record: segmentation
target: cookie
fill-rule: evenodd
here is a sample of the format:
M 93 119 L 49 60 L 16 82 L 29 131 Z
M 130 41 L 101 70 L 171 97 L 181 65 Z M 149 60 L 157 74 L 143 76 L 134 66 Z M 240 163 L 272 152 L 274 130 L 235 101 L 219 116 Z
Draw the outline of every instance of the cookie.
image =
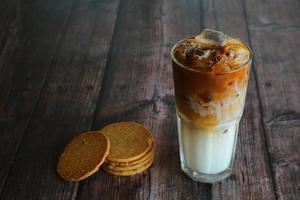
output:
M 139 168 L 140 168 L 150 162 L 150 160 L 153 160 L 154 158 L 153 153 L 151 153 L 150 156 L 149 156 L 141 162 L 133 164 L 127 165 L 121 165 L 123 166 L 117 165 L 112 165 L 108 163 L 104 163 L 102 166 L 104 168 L 106 168 L 110 170 L 119 171 L 128 171 L 133 170 Z
M 143 163 L 146 163 L 144 162 L 148 160 L 151 159 L 149 158 L 154 156 L 154 147 L 153 144 L 151 148 L 143 157 L 133 161 L 127 162 L 114 162 L 108 161 L 106 160 L 104 164 L 106 164 L 112 166 L 116 166 L 123 167 L 135 165 Z
M 117 123 L 114 123 L 107 126 L 100 130 L 104 134 L 109 138 L 111 145 L 111 149 L 109 154 L 106 160 L 113 162 L 128 162 L 136 160 L 141 158 L 146 155 L 146 154 L 151 148 L 153 142 L 153 138 L 149 130 L 139 124 L 132 122 L 121 122 Z
M 142 167 L 148 163 L 151 161 L 149 160 L 151 160 L 155 157 L 149 157 L 144 163 L 140 163 L 135 165 L 127 166 L 113 166 L 105 164 L 104 163 L 101 167 L 108 169 L 108 170 L 119 171 L 125 172 L 137 169 Z
M 109 152 L 110 146 L 110 142 L 105 135 L 98 132 L 86 132 L 80 134 L 70 141 L 70 142 L 65 148 L 63 152 L 60 156 L 57 166 L 57 171 L 60 176 L 65 180 L 70 181 L 77 181 L 82 180 L 88 177 L 94 173 L 98 170 L 100 166 L 105 160 Z
M 154 158 L 149 161 L 149 162 L 142 166 L 138 168 L 133 170 L 123 171 L 117 171 L 105 168 L 106 167 L 102 168 L 107 172 L 114 175 L 119 176 L 130 176 L 135 175 L 142 172 L 146 170 L 153 164 Z

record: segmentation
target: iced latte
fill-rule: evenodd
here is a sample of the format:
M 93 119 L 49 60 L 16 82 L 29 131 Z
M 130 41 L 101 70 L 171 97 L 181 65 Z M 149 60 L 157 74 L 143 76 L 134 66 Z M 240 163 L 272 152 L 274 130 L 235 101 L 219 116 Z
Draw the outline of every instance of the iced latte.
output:
M 231 174 L 239 124 L 243 111 L 251 62 L 251 51 L 244 43 L 237 39 L 216 31 L 205 29 L 200 35 L 182 40 L 173 47 L 171 52 L 173 69 L 177 115 L 178 131 L 180 147 L 180 157 L 182 170 L 195 181 L 207 182 L 212 183 L 223 179 Z

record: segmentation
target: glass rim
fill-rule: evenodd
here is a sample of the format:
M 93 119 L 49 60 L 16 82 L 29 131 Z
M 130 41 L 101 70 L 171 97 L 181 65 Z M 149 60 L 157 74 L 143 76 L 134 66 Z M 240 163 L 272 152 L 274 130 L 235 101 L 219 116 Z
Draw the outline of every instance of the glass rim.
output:
M 176 64 L 182 68 L 192 72 L 207 74 L 212 74 L 212 72 L 207 71 L 203 71 L 191 68 L 188 67 L 180 63 L 175 57 L 173 53 L 173 52 L 177 45 L 186 40 L 197 36 L 191 36 L 183 39 L 174 44 L 174 45 L 171 50 L 171 58 Z M 228 72 L 221 72 L 215 73 L 216 75 L 229 74 L 240 70 L 247 66 L 247 65 L 251 63 L 252 59 L 252 52 L 249 46 L 244 42 L 240 40 L 240 41 L 248 50 L 250 54 L 249 53 L 249 57 L 247 61 L 239 66 L 235 69 Z

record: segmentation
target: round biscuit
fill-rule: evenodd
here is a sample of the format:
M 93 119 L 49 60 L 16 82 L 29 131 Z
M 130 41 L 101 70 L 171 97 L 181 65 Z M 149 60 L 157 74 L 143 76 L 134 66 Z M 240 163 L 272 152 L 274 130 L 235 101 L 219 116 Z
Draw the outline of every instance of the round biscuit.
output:
M 155 157 L 151 156 L 149 157 L 145 160 L 143 162 L 132 165 L 123 166 L 113 165 L 112 165 L 105 163 L 101 166 L 104 168 L 106 168 L 110 170 L 119 171 L 128 171 L 137 169 L 142 167 L 151 161 L 151 160 Z
M 105 135 L 98 132 L 93 132 L 92 131 L 88 132 L 82 133 L 74 138 L 69 142 L 60 156 L 58 162 L 57 167 L 57 171 L 60 176 L 65 180 L 70 181 L 79 181 L 84 179 L 96 172 L 103 163 L 109 152 L 110 145 L 110 141 L 108 139 Z
M 130 176 L 135 175 L 139 173 L 143 172 L 149 168 L 150 168 L 153 163 L 154 159 L 155 158 L 151 159 L 148 163 L 141 167 L 133 170 L 125 171 L 118 171 L 112 170 L 105 168 L 103 168 L 105 171 L 111 174 L 118 176 Z
M 144 162 L 148 160 L 151 159 L 149 158 L 154 156 L 154 145 L 152 145 L 152 148 L 141 158 L 128 162 L 114 162 L 106 160 L 104 163 L 105 164 L 111 166 L 125 167 L 129 166 L 136 165 L 143 163 L 146 163 Z
M 143 126 L 139 124 L 132 122 L 117 122 L 119 123 L 114 123 L 107 126 L 100 130 L 104 134 L 108 137 L 111 143 L 111 148 L 110 153 L 106 159 L 107 161 L 116 162 L 128 162 L 136 160 L 141 158 L 146 155 L 147 152 L 152 148 L 153 138 L 150 131 Z

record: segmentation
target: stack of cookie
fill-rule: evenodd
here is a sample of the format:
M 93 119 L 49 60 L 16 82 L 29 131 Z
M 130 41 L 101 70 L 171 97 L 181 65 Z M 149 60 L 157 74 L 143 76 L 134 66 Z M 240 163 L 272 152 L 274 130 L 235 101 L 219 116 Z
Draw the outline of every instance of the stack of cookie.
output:
M 104 165 L 102 165 L 104 170 L 112 174 L 122 176 L 127 176 L 136 174 L 141 172 L 150 167 L 153 161 L 154 157 L 154 147 L 153 138 L 151 134 L 147 129 L 140 125 L 136 123 L 120 122 L 122 123 L 115 123 L 104 127 L 101 131 L 104 135 L 108 137 L 111 143 L 110 153 L 106 159 Z
M 82 180 L 90 176 L 98 170 L 101 165 L 105 171 L 114 175 L 123 176 L 130 176 L 144 171 L 152 165 L 154 158 L 154 141 L 150 131 L 141 125 L 133 122 L 120 122 L 118 123 L 111 124 L 98 131 L 92 131 L 83 133 L 74 138 L 65 148 L 59 159 L 57 166 L 57 171 L 62 178 L 68 181 L 77 181 Z

